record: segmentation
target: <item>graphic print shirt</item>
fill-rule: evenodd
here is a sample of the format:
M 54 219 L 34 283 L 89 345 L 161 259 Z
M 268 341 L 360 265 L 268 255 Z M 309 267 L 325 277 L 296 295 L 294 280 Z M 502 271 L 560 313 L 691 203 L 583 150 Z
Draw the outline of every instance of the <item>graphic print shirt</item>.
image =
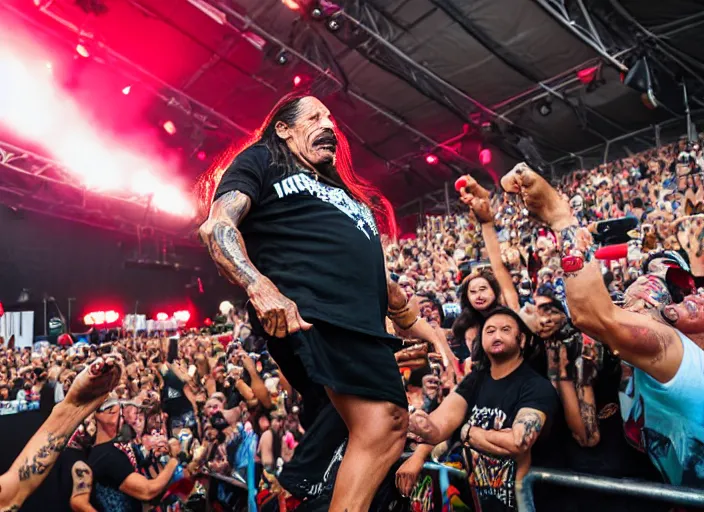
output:
M 545 413 L 547 418 L 542 435 L 549 429 L 550 422 L 559 406 L 559 400 L 555 390 L 547 379 L 539 375 L 525 362 L 509 375 L 495 381 L 490 375 L 486 375 L 476 394 L 476 401 L 471 396 L 471 379 L 478 377 L 476 372 L 469 375 L 457 387 L 456 392 L 467 401 L 469 409 L 467 422 L 463 429 L 473 426 L 488 430 L 499 430 L 511 428 L 518 411 L 523 408 L 532 408 Z M 482 512 L 506 512 L 516 510 L 515 485 L 517 467 L 515 459 L 482 452 L 466 445 L 465 454 L 468 471 L 470 471 L 469 482 L 475 497 L 478 510 Z
M 224 173 L 215 195 L 215 200 L 230 191 L 239 191 L 249 196 L 253 205 L 239 227 L 246 245 L 248 255 L 257 269 L 274 283 L 282 293 L 296 303 L 303 318 L 313 323 L 317 319 L 345 329 L 388 339 L 384 321 L 387 309 L 386 271 L 380 236 L 372 213 L 368 207 L 354 199 L 347 191 L 317 180 L 314 173 L 302 170 L 289 175 L 272 165 L 269 149 L 262 145 L 255 145 L 242 152 Z

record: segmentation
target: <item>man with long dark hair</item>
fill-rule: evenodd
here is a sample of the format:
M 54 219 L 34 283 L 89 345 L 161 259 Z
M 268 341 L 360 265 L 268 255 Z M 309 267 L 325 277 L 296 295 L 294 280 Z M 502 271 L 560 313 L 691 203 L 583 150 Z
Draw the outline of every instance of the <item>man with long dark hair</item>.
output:
M 385 331 L 385 317 L 388 313 L 401 328 L 411 327 L 417 317 L 403 303 L 400 308 L 390 309 L 380 231 L 396 235 L 392 207 L 375 189 L 354 174 L 348 144 L 336 126 L 327 107 L 313 96 L 288 96 L 279 101 L 252 140 L 242 151 L 232 150 L 201 181 L 201 199 L 211 209 L 199 232 L 222 274 L 247 291 L 254 327 L 263 330 L 268 338 L 270 352 L 293 387 L 303 395 L 305 412 L 301 419 L 309 424 L 331 402 L 349 431 L 349 440 L 338 474 L 329 510 L 368 511 L 377 488 L 403 451 L 407 422 L 407 401 L 391 345 L 396 340 Z

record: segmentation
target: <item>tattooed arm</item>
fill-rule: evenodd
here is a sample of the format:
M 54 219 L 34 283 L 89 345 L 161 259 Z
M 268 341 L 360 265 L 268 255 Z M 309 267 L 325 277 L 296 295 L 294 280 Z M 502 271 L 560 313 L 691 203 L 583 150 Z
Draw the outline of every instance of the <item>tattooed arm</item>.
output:
M 90 503 L 90 495 L 92 488 L 93 477 L 91 468 L 83 461 L 77 461 L 72 468 L 73 489 L 70 501 L 70 505 L 73 512 L 96 512 Z
M 251 200 L 246 194 L 232 190 L 213 202 L 208 219 L 200 227 L 199 231 L 201 239 L 208 249 L 221 274 L 234 284 L 238 285 L 245 289 L 264 329 L 270 336 L 283 337 L 289 334 L 312 327 L 301 318 L 295 303 L 281 294 L 275 285 L 258 271 L 248 257 L 243 238 L 238 227 L 251 208 Z
M 438 408 L 429 415 L 423 411 L 417 411 L 412 414 L 409 419 L 409 431 L 427 444 L 436 445 L 446 440 L 451 436 L 453 432 L 461 426 L 467 412 L 468 405 L 466 400 L 457 393 L 451 393 L 443 401 Z
M 600 435 L 593 390 L 592 386 L 583 386 L 576 384 L 569 379 L 565 380 L 561 380 L 556 384 L 564 410 L 565 418 L 573 437 L 581 447 L 592 447 L 597 445 L 600 440 Z
M 647 373 L 660 382 L 668 382 L 676 373 L 683 357 L 683 347 L 675 330 L 654 318 L 644 315 L 623 310 L 614 305 L 606 288 L 598 262 L 589 261 L 593 246 L 591 235 L 586 229 L 582 229 L 571 212 L 569 204 L 548 182 L 524 163 L 520 163 L 500 181 L 506 192 L 520 194 L 527 209 L 547 224 L 557 234 L 561 256 L 581 256 L 584 260 L 584 266 L 565 273 L 566 296 L 573 323 L 579 330 L 609 345 L 611 349 L 618 352 L 621 358 Z M 660 292 L 655 288 L 653 300 L 657 300 Z
M 116 386 L 120 378 L 120 367 L 111 359 L 98 359 L 77 376 L 65 399 L 54 407 L 50 415 L 26 445 L 8 471 L 0 476 L 0 511 L 19 510 L 22 504 L 39 486 L 53 466 L 68 440 L 80 423 L 102 403 L 110 390 Z

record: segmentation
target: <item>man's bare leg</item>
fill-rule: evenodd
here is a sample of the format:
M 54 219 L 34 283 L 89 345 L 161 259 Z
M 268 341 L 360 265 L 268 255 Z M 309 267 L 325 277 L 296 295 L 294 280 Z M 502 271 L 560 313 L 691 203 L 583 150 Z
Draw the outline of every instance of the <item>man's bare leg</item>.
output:
M 406 410 L 389 402 L 375 401 L 354 396 L 338 394 L 326 389 L 333 404 L 344 420 L 349 431 L 349 443 L 337 474 L 330 508 L 331 512 L 367 512 L 378 488 L 392 466 L 400 457 L 403 451 L 407 431 L 408 415 Z

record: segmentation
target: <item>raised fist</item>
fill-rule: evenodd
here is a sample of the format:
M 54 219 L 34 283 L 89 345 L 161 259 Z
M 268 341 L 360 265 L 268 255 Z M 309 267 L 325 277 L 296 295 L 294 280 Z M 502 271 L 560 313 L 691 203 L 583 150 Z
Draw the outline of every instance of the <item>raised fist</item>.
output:
M 104 402 L 109 392 L 113 390 L 120 381 L 121 373 L 121 367 L 113 356 L 109 355 L 104 358 L 99 358 L 94 361 L 77 376 L 70 388 L 65 398 L 66 404 L 78 407 L 85 407 L 89 409 L 94 409 Z

